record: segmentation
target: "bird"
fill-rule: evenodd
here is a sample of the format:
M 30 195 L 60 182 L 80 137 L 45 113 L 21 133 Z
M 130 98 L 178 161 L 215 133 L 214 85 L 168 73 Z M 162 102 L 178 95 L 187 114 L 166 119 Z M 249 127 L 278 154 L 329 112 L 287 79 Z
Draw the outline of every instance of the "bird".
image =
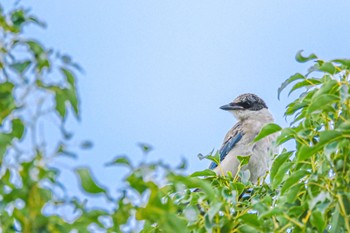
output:
M 224 139 L 221 149 L 219 150 L 220 158 L 220 163 L 212 162 L 208 168 L 211 169 L 218 175 L 225 175 L 230 171 L 234 177 L 237 174 L 240 162 L 236 156 L 250 156 L 248 164 L 242 167 L 241 171 L 250 173 L 249 181 L 256 185 L 259 180 L 259 178 L 264 176 L 269 169 L 269 167 L 273 153 L 277 153 L 277 149 L 274 145 L 274 142 L 277 136 L 276 134 L 272 134 L 256 142 L 253 142 L 254 138 L 258 135 L 263 126 L 274 121 L 272 114 L 270 113 L 266 104 L 261 98 L 254 94 L 250 93 L 246 93 L 240 95 L 228 104 L 221 106 L 220 109 L 230 112 L 237 119 L 237 123 L 228 131 Z

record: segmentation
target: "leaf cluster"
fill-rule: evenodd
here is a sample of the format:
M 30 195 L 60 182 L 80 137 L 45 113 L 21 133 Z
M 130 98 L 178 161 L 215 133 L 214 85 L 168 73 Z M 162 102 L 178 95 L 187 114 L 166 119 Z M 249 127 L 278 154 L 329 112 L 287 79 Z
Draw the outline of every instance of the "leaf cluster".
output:
M 80 114 L 75 72 L 82 70 L 69 56 L 45 47 L 41 42 L 25 33 L 25 28 L 32 26 L 46 27 L 44 23 L 39 20 L 28 10 L 16 5 L 13 10 L 7 11 L 0 5 L 0 232 L 69 232 L 74 229 L 80 232 L 87 232 L 92 223 L 103 226 L 99 217 L 107 211 L 90 210 L 78 199 L 67 196 L 67 191 L 63 184 L 58 181 L 60 170 L 51 165 L 56 158 L 63 155 L 74 157 L 74 153 L 70 151 L 72 135 L 66 130 L 65 123 L 70 111 L 79 120 Z M 60 141 L 51 143 L 46 140 L 42 126 L 49 123 L 56 125 Z M 58 213 L 65 208 L 73 208 L 69 217 Z M 77 173 L 85 179 L 89 176 L 84 169 L 77 169 Z M 86 149 L 92 145 L 88 142 L 84 142 L 80 145 Z M 85 186 L 93 190 L 94 187 L 85 182 Z
M 283 128 L 275 124 L 267 124 L 255 139 L 257 141 L 271 134 L 279 132 L 276 144 L 281 147 L 288 141 L 292 141 L 296 148 L 292 150 L 284 149 L 275 156 L 269 175 L 269 182 L 263 180 L 259 186 L 248 183 L 243 172 L 239 172 L 236 176 L 217 177 L 213 171 L 206 170 L 187 176 L 168 168 L 163 172 L 166 185 L 145 179 L 145 174 L 139 175 L 141 169 L 130 166 L 130 174 L 126 181 L 129 185 L 126 193 L 136 192 L 139 200 L 143 200 L 137 205 L 130 196 L 128 203 L 129 213 L 136 213 L 129 216 L 144 223 L 142 232 L 335 232 L 350 232 L 350 162 L 349 158 L 350 132 L 350 111 L 349 86 L 350 62 L 346 58 L 327 61 L 320 60 L 313 54 L 305 58 L 300 51 L 296 56 L 297 61 L 302 62 L 313 61 L 314 63 L 305 75 L 298 73 L 293 75 L 282 84 L 278 91 L 278 95 L 289 86 L 291 92 L 299 91 L 299 96 L 286 106 L 285 116 L 293 119 L 290 126 Z M 217 155 L 211 155 L 204 157 L 216 162 Z M 155 175 L 160 165 L 152 165 Z M 126 158 L 120 159 L 117 162 L 125 164 Z M 247 162 L 241 158 L 241 167 Z M 119 208 L 124 209 L 121 203 Z

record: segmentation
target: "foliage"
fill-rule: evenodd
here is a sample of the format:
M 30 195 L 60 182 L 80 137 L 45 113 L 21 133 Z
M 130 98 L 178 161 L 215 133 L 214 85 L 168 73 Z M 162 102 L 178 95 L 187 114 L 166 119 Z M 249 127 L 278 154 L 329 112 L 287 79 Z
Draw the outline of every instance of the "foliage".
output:
M 77 93 L 75 72 L 81 68 L 68 56 L 47 48 L 39 41 L 29 37 L 25 31 L 29 26 L 34 25 L 42 27 L 46 26 L 26 9 L 18 7 L 7 13 L 0 4 L 0 179 L 0 232 L 68 232 L 73 229 L 77 229 L 81 232 L 85 232 L 92 223 L 103 225 L 98 218 L 105 212 L 87 209 L 82 202 L 75 198 L 68 198 L 64 187 L 58 180 L 59 170 L 50 165 L 55 158 L 62 155 L 74 157 L 74 153 L 70 151 L 71 146 L 72 134 L 66 130 L 65 123 L 70 111 L 78 120 L 80 116 L 79 101 Z M 92 181 L 87 169 L 81 168 L 76 170 L 84 181 L 83 187 L 92 192 L 100 192 L 99 187 Z M 58 139 L 53 146 L 45 137 L 43 127 L 48 127 L 48 125 L 57 125 Z M 65 207 L 76 209 L 71 213 L 70 220 L 54 212 Z M 80 145 L 84 148 L 90 147 L 90 142 L 84 142 Z M 51 126 L 50 134 L 55 133 Z M 56 211 L 46 211 L 51 208 Z
M 290 87 L 290 93 L 298 92 L 299 96 L 287 106 L 285 116 L 293 120 L 290 127 L 282 128 L 275 124 L 269 124 L 261 131 L 256 140 L 276 132 L 280 133 L 276 143 L 281 146 L 288 141 L 294 142 L 295 150 L 283 149 L 275 158 L 268 178 L 262 179 L 260 185 L 251 184 L 244 173 L 240 172 L 234 176 L 217 177 L 212 170 L 199 171 L 189 175 L 185 174 L 186 160 L 175 168 L 160 162 L 134 164 L 126 157 L 117 157 L 105 166 L 124 166 L 130 169 L 118 197 L 112 197 L 108 190 L 96 182 L 89 168 L 77 168 L 75 172 L 83 190 L 89 195 L 101 195 L 112 209 L 88 209 L 84 201 L 67 196 L 64 186 L 58 180 L 59 170 L 53 167 L 55 158 L 62 155 L 74 157 L 70 144 L 73 135 L 65 129 L 65 122 L 71 112 L 78 120 L 80 115 L 75 72 L 81 69 L 69 56 L 48 49 L 36 39 L 28 38 L 24 30 L 30 24 L 45 26 L 26 9 L 18 7 L 8 13 L 0 7 L 0 150 L 0 228 L 2 232 L 69 232 L 73 230 L 80 232 L 232 232 L 350 232 L 350 161 L 349 157 L 350 119 L 349 80 L 350 60 L 340 59 L 329 61 L 320 60 L 314 53 L 305 58 L 300 51 L 295 58 L 300 62 L 314 61 L 313 65 L 305 75 L 298 73 L 286 80 L 278 90 L 278 97 L 285 88 Z M 39 124 L 53 118 L 57 122 L 61 137 L 51 151 L 40 129 Z M 71 216 L 61 216 L 56 210 L 66 207 L 72 207 Z M 144 154 L 148 154 L 152 148 L 148 145 L 140 144 Z M 217 161 L 218 153 L 200 157 Z M 81 146 L 86 149 L 92 144 L 84 141 Z M 242 156 L 241 167 L 249 162 Z
M 120 223 L 127 223 L 125 215 L 135 213 L 136 220 L 145 222 L 142 232 L 335 232 L 350 232 L 350 165 L 349 154 L 350 122 L 349 118 L 350 110 L 349 87 L 350 61 L 345 59 L 326 61 L 320 60 L 313 54 L 306 58 L 299 52 L 296 57 L 297 61 L 304 62 L 311 60 L 315 62 L 306 75 L 298 73 L 293 75 L 282 84 L 278 91 L 278 96 L 287 86 L 291 86 L 290 94 L 299 90 L 299 96 L 287 106 L 285 116 L 293 118 L 291 125 L 283 129 L 275 124 L 266 125 L 255 140 L 259 140 L 272 133 L 281 132 L 276 143 L 280 146 L 289 140 L 294 142 L 295 150 L 283 149 L 281 153 L 276 155 L 270 171 L 270 182 L 263 181 L 261 185 L 252 185 L 244 174 L 240 172 L 237 176 L 217 177 L 213 171 L 208 170 L 196 172 L 189 176 L 184 175 L 160 163 L 144 165 L 135 168 L 124 158 L 119 158 L 114 162 L 129 166 L 130 173 L 126 180 L 129 186 L 125 191 L 128 195 L 122 197 L 119 202 L 119 211 L 123 213 L 125 221 Z M 160 167 L 166 181 L 165 185 L 151 177 L 159 173 Z M 205 157 L 215 161 L 218 155 L 210 155 Z M 136 194 L 136 200 L 144 200 L 139 203 L 134 203 Z M 248 162 L 242 159 L 241 166 Z

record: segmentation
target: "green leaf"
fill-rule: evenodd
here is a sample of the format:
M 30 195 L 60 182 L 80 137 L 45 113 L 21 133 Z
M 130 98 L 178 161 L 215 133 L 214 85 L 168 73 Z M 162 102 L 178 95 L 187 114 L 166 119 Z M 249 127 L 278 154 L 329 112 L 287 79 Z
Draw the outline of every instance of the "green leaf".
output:
M 210 221 L 212 221 L 214 217 L 219 211 L 223 205 L 223 203 L 219 202 L 217 203 L 215 203 L 211 204 L 209 209 L 207 213 Z
M 307 111 L 309 114 L 317 110 L 322 110 L 329 107 L 332 104 L 339 101 L 340 100 L 339 96 L 334 95 L 330 94 L 325 94 L 323 95 L 316 97 L 318 98 L 313 99 L 309 106 L 307 107 Z
M 217 164 L 221 163 L 220 162 L 220 154 L 218 150 L 215 154 L 216 155 L 212 155 L 213 151 L 210 154 L 206 155 L 205 156 L 200 153 L 199 155 L 198 153 L 198 157 L 200 160 L 207 159 L 216 163 Z
M 256 214 L 245 214 L 239 217 L 240 221 L 244 224 L 246 224 L 253 227 L 257 230 L 261 231 L 261 228 L 260 223 Z
M 186 223 L 185 219 L 183 219 L 174 214 L 165 213 L 164 215 L 166 220 L 162 223 L 164 223 L 164 231 L 167 232 L 181 232 L 187 229 L 186 227 Z
M 278 125 L 274 123 L 270 123 L 268 124 L 267 124 L 263 127 L 259 133 L 255 138 L 253 141 L 254 142 L 256 142 L 262 139 L 263 138 L 268 136 L 281 130 L 282 128 Z
M 299 180 L 304 177 L 308 174 L 309 174 L 309 172 L 305 170 L 299 170 L 297 171 L 296 171 L 289 176 L 284 183 L 281 189 L 281 193 L 282 195 L 294 185 L 298 184 Z
M 77 119 L 79 119 L 80 115 L 79 107 L 79 103 L 76 89 L 75 80 L 74 74 L 69 70 L 67 68 L 61 67 L 60 66 L 60 70 L 66 79 L 69 85 L 69 88 L 62 89 L 63 93 L 65 97 L 65 101 L 68 100 L 73 109 L 73 113 L 74 113 Z M 59 110 L 63 112 L 63 110 L 61 109 Z
M 306 87 L 315 86 L 320 84 L 323 82 L 319 79 L 314 78 L 311 78 L 307 79 L 303 80 L 305 81 L 301 81 L 295 84 L 291 89 L 288 94 L 288 96 L 293 92 L 296 90 L 301 89 L 299 88 Z
M 290 217 L 294 217 L 297 218 L 301 216 L 305 211 L 305 204 L 302 206 L 292 206 L 292 207 L 288 209 L 288 213 L 287 213 Z
M 216 192 L 210 184 L 204 180 L 201 179 L 196 177 L 189 177 L 178 175 L 172 174 L 168 176 L 169 181 L 177 183 L 179 182 L 183 184 L 188 188 L 198 188 L 206 194 L 210 199 L 214 200 L 216 196 Z
M 344 138 L 346 138 L 350 135 L 346 135 L 345 132 L 341 132 L 334 130 L 326 130 L 320 133 L 320 139 L 319 143 L 317 143 L 315 147 L 316 149 L 320 149 L 322 147 L 326 144 L 330 143 L 331 142 L 340 140 Z
M 21 75 L 28 69 L 31 64 L 31 61 L 29 60 L 25 60 L 27 61 L 12 63 L 14 64 L 9 65 L 9 67 L 17 72 Z
M 296 131 L 292 128 L 283 128 L 279 136 L 277 137 L 276 142 L 277 145 L 280 145 L 293 138 L 294 138 L 295 132 Z
M 118 202 L 118 211 L 115 212 L 112 216 L 112 218 L 114 222 L 118 227 L 124 224 L 126 224 L 129 218 L 130 216 L 131 218 L 131 212 L 133 208 L 133 206 L 131 203 L 127 203 L 124 197 L 122 197 Z
M 76 91 L 72 86 L 71 88 L 67 89 L 63 89 L 63 92 L 66 97 L 66 100 L 68 100 L 73 109 L 73 112 L 76 118 L 79 119 L 80 115 L 79 108 L 79 103 Z
M 237 195 L 241 195 L 244 191 L 246 186 L 242 183 L 240 182 L 235 182 L 230 184 L 232 190 L 235 190 L 237 193 Z
M 22 26 L 26 21 L 26 17 L 25 12 L 21 9 L 15 9 L 11 14 L 11 19 L 13 26 L 17 29 L 15 30 L 19 32 Z
M 341 123 L 337 128 L 338 131 L 349 131 L 350 129 L 350 120 L 343 120 L 343 122 L 341 122 Z
M 282 91 L 283 90 L 284 90 L 286 86 L 287 86 L 292 82 L 299 79 L 305 79 L 305 78 L 302 74 L 298 73 L 295 74 L 290 77 L 285 81 L 282 84 L 278 89 L 278 99 L 280 99 L 280 95 Z
M 294 203 L 297 198 L 298 198 L 298 193 L 299 195 L 300 191 L 304 190 L 304 184 L 302 183 L 297 183 L 299 184 L 295 184 L 288 189 L 285 190 L 285 192 L 284 196 L 286 197 L 286 201 L 290 203 Z
M 64 146 L 61 145 L 58 149 L 57 152 L 57 154 L 64 156 L 66 156 L 73 159 L 77 159 L 78 157 L 76 153 L 66 150 Z
M 298 62 L 303 63 L 308 62 L 306 61 L 317 59 L 317 56 L 314 54 L 313 53 L 306 57 L 305 57 L 301 54 L 303 51 L 304 50 L 299 50 L 301 51 L 298 51 L 295 58 Z
M 301 147 L 299 149 L 296 154 L 297 160 L 298 162 L 303 161 L 309 158 L 313 155 L 314 151 L 315 150 L 311 147 L 306 145 L 301 145 Z
M 312 97 L 312 99 L 314 99 L 322 95 L 327 94 L 335 94 L 340 88 L 340 83 L 337 82 L 339 81 L 332 79 L 328 80 L 325 80 L 319 90 L 318 89 Z
M 284 152 L 277 156 L 277 157 L 274 161 L 271 167 L 270 173 L 271 179 L 274 179 L 279 169 L 281 168 L 282 164 L 286 162 L 293 153 L 293 151 L 288 151 L 290 152 Z
M 176 169 L 180 169 L 183 170 L 187 168 L 187 160 L 186 159 L 182 157 L 181 159 L 181 163 L 177 166 L 176 165 Z
M 349 216 L 350 214 L 350 194 L 349 192 L 347 193 L 342 194 L 340 198 L 341 198 L 344 206 L 345 214 Z
M 14 97 L 12 91 L 13 93 L 14 84 L 10 82 L 3 82 L 5 83 L 0 83 L 0 125 L 1 125 L 4 119 L 11 114 L 14 109 L 16 109 L 16 106 Z
M 330 233 L 335 233 L 344 232 L 346 231 L 342 231 L 342 227 L 345 224 L 344 219 L 341 215 L 338 208 L 335 208 L 332 214 L 330 225 Z
M 43 47 L 38 41 L 33 40 L 29 40 L 24 42 L 28 45 L 30 51 L 31 51 L 34 56 L 36 63 L 36 68 L 38 72 L 40 72 L 44 69 L 42 68 L 50 68 L 50 62 L 49 62 L 47 53 Z
M 138 143 L 138 145 L 141 149 L 144 154 L 146 154 L 153 150 L 153 147 L 151 145 L 144 143 Z
M 297 99 L 297 100 L 293 102 L 288 105 L 286 110 L 285 112 L 285 116 L 287 116 L 295 114 L 298 110 L 302 109 L 309 104 L 309 100 L 303 100 Z
M 206 169 L 202 171 L 198 171 L 191 174 L 190 177 L 206 176 L 216 176 L 216 174 L 213 170 L 207 169 Z
M 330 74 L 335 74 L 337 72 L 337 68 L 330 62 L 324 62 L 319 68 L 319 70 Z
M 282 182 L 285 176 L 287 171 L 293 166 L 293 163 L 288 161 L 286 162 L 284 162 L 278 170 L 274 177 L 271 176 L 272 186 L 273 188 L 277 188 Z
M 60 90 L 55 92 L 55 104 L 56 102 L 55 108 L 57 113 L 58 113 L 62 120 L 64 120 L 66 116 L 66 96 L 63 90 Z
M 115 158 L 111 161 L 105 164 L 105 166 L 123 165 L 127 165 L 128 167 L 132 167 L 130 160 L 125 156 L 119 156 L 121 157 L 117 157 Z
M 78 168 L 74 170 L 78 176 L 80 180 L 80 183 L 84 191 L 91 194 L 95 194 L 106 193 L 106 190 L 101 187 L 100 185 L 96 184 L 93 178 L 89 169 L 87 168 Z
M 313 210 L 310 219 L 311 224 L 317 228 L 318 232 L 324 232 L 326 225 L 323 217 L 321 212 L 316 210 Z
M 13 136 L 9 135 L 10 134 L 0 133 L 0 165 L 2 161 L 2 158 L 7 149 L 7 148 L 11 143 L 13 139 Z
M 250 155 L 248 156 L 237 156 L 237 158 L 239 161 L 241 166 L 243 167 L 243 166 L 248 164 L 251 156 Z
M 334 59 L 336 60 L 332 60 L 332 62 L 333 62 L 339 63 L 347 67 L 348 68 L 350 68 L 350 59 Z
M 302 145 L 299 150 L 298 150 L 296 155 L 298 161 L 303 161 L 309 158 L 320 150 L 327 144 L 331 143 L 334 141 L 339 141 L 345 137 L 345 135 L 341 132 L 333 130 L 327 130 L 329 131 L 324 131 L 320 133 L 320 139 L 318 143 L 314 146 L 310 147 L 306 145 Z
M 236 232 L 243 233 L 253 233 L 258 232 L 255 230 L 257 229 L 248 225 L 243 225 L 243 224 L 239 226 L 237 230 L 239 230 Z
M 21 121 L 22 120 L 17 118 L 12 120 L 12 136 L 17 138 L 20 139 L 23 137 L 25 126 L 23 122 Z
M 261 219 L 267 218 L 265 219 L 271 219 L 272 216 L 284 215 L 282 214 L 284 213 L 283 210 L 282 210 L 277 207 L 273 207 L 275 208 L 262 212 L 259 217 Z
M 70 85 L 71 87 L 75 88 L 75 78 L 72 72 L 66 68 L 62 67 L 60 69 L 61 71 L 64 75 L 67 81 Z
M 135 172 L 131 173 L 127 178 L 126 180 L 130 185 L 130 186 L 140 194 L 142 194 L 148 189 L 148 185 L 146 183 L 143 179 L 143 178 L 139 173 Z
M 25 42 L 29 47 L 29 48 L 36 58 L 39 58 L 43 53 L 44 55 L 45 51 L 43 47 L 39 42 L 33 40 L 29 40 Z
M 210 216 L 206 215 L 204 217 L 204 226 L 206 230 L 206 232 L 211 232 L 212 229 L 214 225 L 213 221 L 210 221 L 209 217 Z
M 47 27 L 46 26 L 46 23 L 38 19 L 37 17 L 33 16 L 29 16 L 28 18 L 28 22 L 29 21 L 43 28 Z

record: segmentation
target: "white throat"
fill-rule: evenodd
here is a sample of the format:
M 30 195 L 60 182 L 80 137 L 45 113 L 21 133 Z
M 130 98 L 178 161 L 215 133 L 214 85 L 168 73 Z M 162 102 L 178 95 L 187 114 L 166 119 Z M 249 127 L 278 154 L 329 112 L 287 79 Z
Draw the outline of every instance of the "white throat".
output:
M 273 118 L 271 113 L 265 108 L 262 109 L 257 111 L 245 110 L 236 110 L 230 111 L 238 121 L 253 120 L 259 121 L 262 122 L 269 122 L 273 121 Z

